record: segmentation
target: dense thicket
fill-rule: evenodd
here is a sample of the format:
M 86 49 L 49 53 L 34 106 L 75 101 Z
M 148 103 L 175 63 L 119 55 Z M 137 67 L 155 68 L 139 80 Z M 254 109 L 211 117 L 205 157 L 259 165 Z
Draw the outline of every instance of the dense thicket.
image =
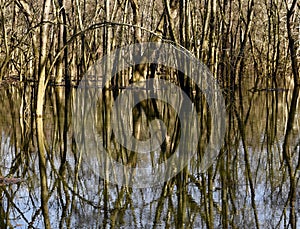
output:
M 138 42 L 168 40 L 174 42 L 174 45 L 182 45 L 210 67 L 213 73 L 227 85 L 233 86 L 244 75 L 250 76 L 257 80 L 262 77 L 266 77 L 275 84 L 280 79 L 290 80 L 292 73 L 296 82 L 299 77 L 299 29 L 300 24 L 299 5 L 296 0 L 291 1 L 281 0 L 267 0 L 263 1 L 247 0 L 232 1 L 224 0 L 207 0 L 201 1 L 179 0 L 149 1 L 124 0 L 120 1 L 78 0 L 67 1 L 63 0 L 26 0 L 1 0 L 0 59 L 0 78 L 16 75 L 22 80 L 37 80 L 42 77 L 45 68 L 45 84 L 48 79 L 61 83 L 65 79 L 76 80 L 85 73 L 89 66 L 100 57 L 118 47 L 131 43 Z

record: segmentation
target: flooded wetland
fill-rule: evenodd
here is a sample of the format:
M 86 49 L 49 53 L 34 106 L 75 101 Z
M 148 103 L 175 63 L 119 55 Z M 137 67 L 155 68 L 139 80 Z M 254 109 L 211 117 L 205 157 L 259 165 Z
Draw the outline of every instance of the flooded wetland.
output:
M 139 2 L 135 0 L 109 1 L 88 0 L 80 1 L 51 0 L 27 1 L 20 0 L 0 1 L 0 207 L 0 228 L 293 228 L 300 228 L 300 77 L 300 32 L 300 10 L 298 1 L 240 1 L 212 0 L 202 1 L 179 0 Z

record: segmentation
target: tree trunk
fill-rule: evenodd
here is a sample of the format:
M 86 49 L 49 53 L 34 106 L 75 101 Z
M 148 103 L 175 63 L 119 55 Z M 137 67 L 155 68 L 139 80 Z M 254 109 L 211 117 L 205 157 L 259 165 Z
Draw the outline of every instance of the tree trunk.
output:
M 40 31 L 40 45 L 39 66 L 39 80 L 38 85 L 37 102 L 37 106 L 36 113 L 37 117 L 42 117 L 43 113 L 43 108 L 45 93 L 46 88 L 47 84 L 46 74 L 47 56 L 47 49 L 49 30 L 49 23 L 45 23 L 41 26 Z M 42 15 L 41 21 L 49 21 L 50 19 L 51 5 L 51 0 L 44 0 L 43 10 Z
M 297 45 L 294 37 L 296 33 L 294 30 L 293 21 L 293 17 L 295 10 L 297 2 L 297 0 L 293 0 L 290 9 L 287 9 L 287 25 L 286 23 L 287 28 L 289 44 L 289 48 L 291 57 L 292 69 L 294 80 L 294 85 L 298 85 L 299 83 L 299 70 L 297 58 L 297 49 L 296 47 Z
M 59 9 L 58 19 L 59 23 L 58 48 L 58 53 L 63 47 L 64 49 L 64 50 L 63 54 L 61 54 L 58 60 L 56 73 L 57 72 L 55 81 L 58 83 L 62 83 L 63 79 L 64 76 L 67 79 L 66 73 L 67 75 L 67 63 L 68 65 L 67 56 L 67 48 L 64 48 L 65 44 L 66 46 L 67 39 L 66 20 L 66 14 L 64 6 L 64 0 L 58 0 L 59 5 Z

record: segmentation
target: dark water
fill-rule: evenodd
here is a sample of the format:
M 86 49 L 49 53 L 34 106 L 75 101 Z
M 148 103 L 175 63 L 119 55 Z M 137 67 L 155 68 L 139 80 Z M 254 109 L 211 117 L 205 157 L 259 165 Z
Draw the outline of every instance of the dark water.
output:
M 44 228 L 44 221 L 49 221 L 52 228 L 214 228 L 289 228 L 294 216 L 298 228 L 300 228 L 300 202 L 299 171 L 300 163 L 300 127 L 299 89 L 279 90 L 269 89 L 250 92 L 246 82 L 243 87 L 231 96 L 224 92 L 226 100 L 226 128 L 224 142 L 215 161 L 205 173 L 201 172 L 201 162 L 212 128 L 209 124 L 209 116 L 208 109 L 203 100 L 195 99 L 194 103 L 197 107 L 200 138 L 195 156 L 183 170 L 167 181 L 154 186 L 140 189 L 133 187 L 116 185 L 101 178 L 97 171 L 101 165 L 92 151 L 88 156 L 79 147 L 76 128 L 72 114 L 77 89 L 72 88 L 69 95 L 65 93 L 64 87 L 49 87 L 44 110 L 43 127 L 43 135 L 37 136 L 37 122 L 34 114 L 35 90 L 33 86 L 23 84 L 1 88 L 0 93 L 1 104 L 0 108 L 1 152 L 0 176 L 5 178 L 0 185 L 0 228 Z M 149 121 L 160 117 L 166 125 L 167 138 L 158 150 L 154 150 L 151 154 L 138 155 L 121 147 L 112 131 L 111 111 L 113 96 L 111 92 L 98 100 L 95 110 L 96 128 L 86 137 L 90 139 L 97 136 L 93 141 L 103 145 L 113 159 L 130 167 L 152 166 L 171 156 L 179 143 L 181 132 L 177 114 L 173 108 L 162 102 L 149 101 L 139 105 L 133 112 L 133 135 L 138 139 L 146 141 L 149 137 Z M 40 162 L 40 156 L 46 157 L 46 168 Z M 42 142 L 44 151 L 39 153 L 38 141 Z M 89 119 L 82 122 L 88 125 Z M 117 172 L 112 174 L 118 176 Z

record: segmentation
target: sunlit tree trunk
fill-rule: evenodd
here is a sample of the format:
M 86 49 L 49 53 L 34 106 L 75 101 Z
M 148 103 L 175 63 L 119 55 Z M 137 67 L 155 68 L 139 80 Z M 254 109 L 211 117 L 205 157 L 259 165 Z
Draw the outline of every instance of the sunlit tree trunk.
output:
M 217 32 L 216 19 L 217 21 L 216 14 L 216 0 L 212 0 L 211 5 L 211 10 L 210 27 L 209 46 L 209 67 L 211 71 L 215 78 L 217 77 L 217 38 L 216 36 Z
M 294 80 L 294 84 L 297 85 L 299 84 L 299 66 L 297 58 L 297 45 L 298 47 L 300 46 L 299 43 L 300 41 L 298 41 L 298 46 L 297 43 L 296 32 L 293 25 L 291 25 L 295 22 L 295 18 L 292 17 L 295 15 L 295 12 L 298 0 L 293 0 L 291 4 L 290 9 L 288 5 L 287 8 L 287 16 L 286 23 L 288 36 L 289 44 L 289 48 L 291 59 L 292 69 Z
M 203 25 L 201 38 L 200 47 L 200 60 L 205 63 L 206 63 L 207 57 L 208 43 L 209 27 L 209 23 L 211 15 L 211 5 L 213 0 L 206 0 L 205 3 L 205 9 Z
M 68 62 L 67 58 L 68 53 L 67 52 L 67 48 L 64 48 L 66 44 L 67 40 L 67 36 L 66 23 L 67 23 L 66 18 L 66 14 L 64 6 L 64 0 L 58 0 L 59 9 L 58 18 L 59 25 L 58 26 L 58 47 L 57 51 L 59 52 L 63 47 L 64 49 L 64 50 L 63 54 L 61 54 L 58 60 L 56 73 L 55 80 L 57 83 L 61 83 L 63 81 L 63 77 L 66 77 L 67 80 L 67 66 Z
M 46 88 L 47 84 L 46 80 L 47 74 L 48 74 L 46 69 L 47 65 L 48 53 L 47 49 L 49 32 L 49 23 L 47 22 L 41 26 L 40 31 L 40 45 L 39 66 L 39 80 L 38 84 L 37 103 L 37 107 L 36 111 L 37 117 L 42 117 L 43 113 L 43 108 L 45 93 Z M 51 7 L 51 0 L 44 0 L 43 6 L 43 10 L 42 14 L 41 21 L 49 21 L 50 19 Z
M 105 26 L 103 30 L 103 45 L 104 55 L 105 53 L 108 57 L 111 53 L 111 49 L 112 49 L 111 45 L 112 37 L 112 32 L 110 27 L 109 26 Z M 110 21 L 111 17 L 110 2 L 111 1 L 107 0 L 105 2 L 105 19 L 106 21 Z M 110 76 L 111 72 L 111 64 L 110 59 L 108 62 L 107 60 L 106 66 L 103 66 L 103 68 L 105 68 L 104 74 L 107 76 Z M 108 83 L 104 86 L 108 89 L 110 87 L 110 83 Z
M 9 62 L 11 55 L 10 47 L 9 46 L 8 42 L 7 29 L 5 25 L 6 23 L 6 19 L 5 14 L 6 14 L 3 0 L 1 0 L 0 3 L 0 20 L 1 28 L 3 36 L 4 48 L 5 53 L 5 57 L 1 64 L 0 65 L 0 81 L 1 81 L 3 77 L 7 72 Z

